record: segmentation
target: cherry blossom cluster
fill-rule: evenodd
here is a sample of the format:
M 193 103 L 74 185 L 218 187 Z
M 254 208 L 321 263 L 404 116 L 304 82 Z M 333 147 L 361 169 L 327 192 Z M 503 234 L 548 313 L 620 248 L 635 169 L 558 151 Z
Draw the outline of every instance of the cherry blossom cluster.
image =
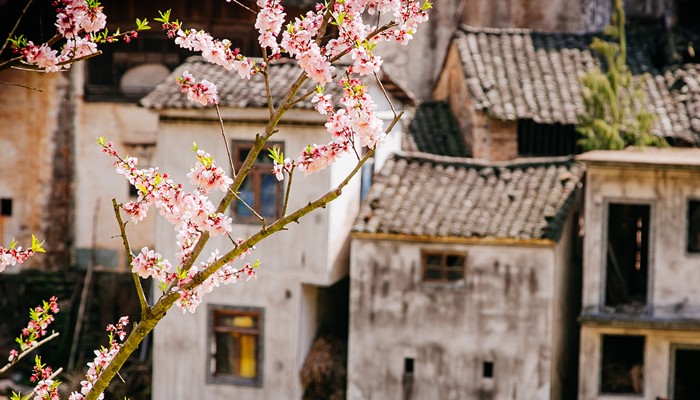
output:
M 30 320 L 27 327 L 23 328 L 20 335 L 14 340 L 20 345 L 20 352 L 14 349 L 10 351 L 8 361 L 12 362 L 22 353 L 32 349 L 38 345 L 38 340 L 46 335 L 48 326 L 54 321 L 54 314 L 59 312 L 57 298 L 54 296 L 47 301 L 43 301 L 43 304 L 30 310 Z
M 281 30 L 286 15 L 280 0 L 257 0 L 257 4 L 260 9 L 256 18 L 255 27 L 259 33 L 258 40 L 262 48 L 270 48 L 273 56 L 281 53 L 277 42 L 277 38 Z M 226 0 L 230 2 L 232 0 Z
M 60 52 L 51 48 L 47 43 L 35 44 L 31 41 L 26 41 L 22 38 L 13 41 L 13 46 L 27 64 L 35 65 L 46 72 L 55 72 L 70 66 L 70 61 L 97 53 L 97 46 L 91 34 L 103 30 L 106 25 L 106 17 L 98 1 L 92 0 L 58 0 L 53 3 L 56 8 L 57 14 L 55 26 L 59 35 L 67 39 Z
M 211 155 L 203 150 L 197 148 L 196 143 L 194 146 L 198 163 L 193 166 L 187 176 L 192 184 L 201 189 L 205 194 L 210 190 L 218 190 L 224 192 L 228 191 L 229 186 L 233 183 L 233 180 L 227 176 L 223 168 L 216 166 Z
M 375 113 L 376 105 L 369 95 L 366 88 L 359 79 L 344 77 L 340 82 L 343 88 L 343 94 L 339 102 L 345 107 L 335 111 L 330 103 L 329 95 L 317 94 L 312 100 L 320 112 L 330 114 L 325 126 L 331 137 L 332 141 L 324 145 L 312 145 L 303 150 L 297 161 L 299 168 L 306 174 L 321 170 L 341 156 L 351 150 L 356 145 L 355 138 L 359 138 L 359 145 L 373 148 L 384 139 L 385 135 L 382 129 L 383 122 Z
M 29 380 L 33 383 L 37 383 L 34 389 L 34 400 L 59 400 L 58 386 L 59 386 L 61 382 L 53 379 L 54 372 L 52 368 L 42 363 L 40 356 L 35 356 L 35 365 L 33 369 L 33 373 Z M 16 398 L 21 399 L 21 396 L 17 395 L 16 397 L 13 394 L 13 400 Z
M 0 247 L 0 272 L 3 272 L 7 266 L 13 266 L 24 263 L 29 258 L 37 253 L 44 252 L 43 243 L 38 240 L 33 234 L 32 236 L 32 242 L 29 249 L 24 249 L 13 240 L 9 248 Z
M 216 213 L 216 209 L 206 195 L 207 191 L 213 187 L 208 184 L 204 186 L 199 186 L 191 192 L 186 192 L 180 184 L 176 184 L 169 178 L 167 173 L 161 174 L 157 168 L 137 169 L 138 160 L 133 157 L 122 158 L 117 155 L 112 143 L 101 138 L 97 141 L 103 148 L 103 153 L 116 158 L 114 166 L 118 174 L 124 175 L 131 185 L 138 189 L 139 194 L 137 200 L 128 202 L 121 207 L 131 218 L 135 222 L 142 220 L 147 214 L 149 208 L 154 205 L 163 217 L 171 223 L 179 233 L 185 234 L 189 239 L 194 232 L 208 231 L 210 235 L 215 236 L 225 234 L 232 230 L 232 222 L 231 218 L 221 213 Z M 228 185 L 231 181 L 224 173 L 223 169 L 216 167 L 210 158 L 208 167 L 210 172 L 214 175 L 211 179 L 218 184 Z
M 117 324 L 111 324 L 107 326 L 107 332 L 109 332 L 109 348 L 102 347 L 101 349 L 94 352 L 96 356 L 93 361 L 87 363 L 88 369 L 85 380 L 81 381 L 81 392 L 72 392 L 68 400 L 83 400 L 88 393 L 92 390 L 94 384 L 102 373 L 119 351 L 122 343 L 126 337 L 126 327 L 129 323 L 129 319 L 126 315 L 119 319 Z M 105 397 L 103 392 L 97 398 L 101 400 Z
M 196 81 L 194 77 L 188 71 L 184 71 L 181 77 L 177 78 L 177 81 L 181 88 L 182 92 L 186 94 L 188 100 L 198 103 L 204 106 L 211 104 L 217 104 L 218 100 L 217 87 L 211 82 L 205 79 L 198 83 Z
M 123 204 L 122 209 L 136 222 L 144 218 L 150 206 L 155 206 L 160 212 L 177 230 L 177 254 L 179 265 L 184 265 L 192 254 L 193 249 L 204 231 L 208 232 L 213 236 L 227 234 L 232 230 L 232 219 L 221 213 L 216 213 L 214 205 L 209 201 L 207 195 L 211 190 L 228 191 L 233 180 L 225 174 L 223 168 L 217 166 L 210 154 L 194 145 L 197 162 L 191 169 L 187 176 L 196 188 L 193 192 L 187 193 L 183 190 L 182 185 L 176 184 L 166 174 L 162 174 L 155 168 L 137 169 L 137 160 L 132 157 L 120 158 L 112 143 L 101 138 L 97 141 L 102 147 L 102 151 L 109 156 L 116 158 L 114 165 L 118 173 L 124 175 L 139 191 L 139 199 Z M 132 272 L 143 278 L 152 278 L 159 283 L 162 291 L 172 284 L 173 290 L 179 293 L 179 298 L 175 304 L 184 311 L 194 312 L 201 301 L 202 296 L 221 284 L 229 284 L 234 283 L 243 277 L 250 279 L 256 276 L 257 263 L 244 265 L 240 268 L 233 267 L 233 262 L 243 260 L 251 251 L 244 251 L 237 259 L 225 264 L 200 285 L 190 289 L 185 288 L 197 273 L 207 268 L 221 258 L 217 249 L 208 260 L 185 270 L 174 266 L 160 254 L 145 246 L 132 260 Z M 236 246 L 243 244 L 243 239 L 237 239 Z
M 239 269 L 233 267 L 233 261 L 225 264 L 221 267 L 201 284 L 191 289 L 185 289 L 184 286 L 191 282 L 192 278 L 199 272 L 207 268 L 222 257 L 216 249 L 205 262 L 201 262 L 199 266 L 194 265 L 185 273 L 180 273 L 181 278 L 178 282 L 178 286 L 176 290 L 179 292 L 179 297 L 175 304 L 185 313 L 188 311 L 192 313 L 196 311 L 197 306 L 201 303 L 203 295 L 210 293 L 216 286 L 234 284 L 245 276 L 247 281 L 256 278 L 256 269 L 260 266 L 258 261 L 252 264 L 246 263 Z M 250 254 L 249 249 L 240 255 L 236 260 L 242 260 Z M 237 245 L 243 244 L 243 239 L 238 238 Z
M 215 39 L 209 34 L 202 30 L 182 30 L 182 24 L 178 21 L 170 21 L 170 11 L 160 12 L 160 17 L 155 20 L 162 23 L 162 28 L 166 31 L 169 38 L 174 39 L 175 43 L 181 47 L 195 52 L 199 52 L 205 60 L 213 64 L 222 66 L 228 71 L 235 70 L 241 78 L 249 79 L 250 77 L 257 69 L 255 62 L 241 54 L 239 49 L 235 48 L 232 49 L 230 40 L 226 39 L 222 40 Z

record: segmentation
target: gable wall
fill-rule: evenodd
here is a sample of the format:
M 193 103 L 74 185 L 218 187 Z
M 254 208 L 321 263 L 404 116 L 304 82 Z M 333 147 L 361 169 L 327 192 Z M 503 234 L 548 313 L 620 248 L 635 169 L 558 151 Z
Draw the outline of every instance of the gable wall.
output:
M 551 387 L 552 350 L 555 252 L 553 247 L 498 246 L 403 242 L 353 239 L 351 257 L 350 329 L 348 373 L 348 399 L 406 398 L 403 373 L 405 358 L 413 358 L 415 371 L 412 380 L 412 399 L 457 399 L 525 399 L 548 398 Z M 427 284 L 421 280 L 421 249 L 464 252 L 468 255 L 465 280 L 449 284 Z M 494 378 L 482 378 L 483 361 L 494 362 Z

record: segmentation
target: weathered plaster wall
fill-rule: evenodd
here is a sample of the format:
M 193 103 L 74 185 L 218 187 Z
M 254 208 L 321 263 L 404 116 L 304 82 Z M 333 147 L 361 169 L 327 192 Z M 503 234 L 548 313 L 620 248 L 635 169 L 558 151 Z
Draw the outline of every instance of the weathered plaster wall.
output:
M 196 399 L 221 399 L 234 398 L 238 400 L 290 399 L 301 398 L 301 388 L 299 382 L 299 368 L 306 354 L 301 352 L 300 343 L 308 345 L 310 338 L 301 339 L 302 329 L 302 306 L 306 311 L 317 308 L 312 302 L 315 297 L 303 295 L 301 286 L 296 279 L 294 271 L 287 269 L 288 265 L 279 265 L 263 261 L 263 266 L 259 271 L 258 279 L 218 288 L 207 296 L 196 313 L 184 315 L 177 309 L 172 309 L 156 328 L 154 337 L 153 400 L 165 400 L 185 398 Z M 207 319 L 207 304 L 264 308 L 263 353 L 263 388 L 224 384 L 206 384 L 206 376 L 209 366 L 209 357 Z
M 403 398 L 404 358 L 415 358 L 412 399 L 531 399 L 548 398 L 551 389 L 552 343 L 554 333 L 553 312 L 555 294 L 554 249 L 550 247 L 496 246 L 380 241 L 354 238 L 352 243 L 348 380 L 348 399 Z M 426 284 L 421 282 L 420 249 L 444 250 L 464 252 L 468 255 L 465 281 L 447 285 Z M 495 378 L 482 378 L 483 361 L 493 361 Z
M 653 169 L 631 165 L 623 168 L 609 168 L 593 166 L 588 169 L 586 185 L 586 224 L 583 299 L 584 310 L 597 311 L 604 300 L 605 243 L 607 232 L 607 207 L 610 202 L 631 202 L 651 205 L 649 284 L 648 302 L 654 317 L 681 317 L 700 318 L 700 276 L 697 272 L 700 261 L 699 254 L 686 254 L 687 204 L 689 198 L 700 198 L 700 170 L 681 170 L 660 166 Z
M 672 346 L 683 346 L 696 347 L 700 346 L 700 336 L 697 331 L 667 331 L 644 329 L 632 329 L 592 327 L 583 326 L 581 332 L 581 348 L 579 390 L 578 399 L 612 400 L 655 400 L 659 398 L 670 398 L 671 394 L 670 386 Z M 602 338 L 603 334 L 626 335 L 638 335 L 645 336 L 644 355 L 644 372 L 643 395 L 625 395 L 621 394 L 605 395 L 600 395 L 600 383 L 602 359 Z
M 0 72 L 0 81 L 7 82 L 0 85 L 0 169 L 3 173 L 0 177 L 0 198 L 12 199 L 13 205 L 12 216 L 0 216 L 0 243 L 5 246 L 9 245 L 13 238 L 25 247 L 31 244 L 31 235 L 35 234 L 38 238 L 43 239 L 47 228 L 50 223 L 47 210 L 51 206 L 48 201 L 51 189 L 54 145 L 53 139 L 58 126 L 58 107 L 67 86 L 67 79 L 61 74 L 44 74 L 11 70 Z M 41 265 L 41 259 L 35 258 L 29 260 L 25 266 Z M 12 84 L 24 85 L 30 88 L 11 85 Z
M 126 259 L 119 233 L 111 201 L 115 197 L 119 203 L 123 203 L 129 200 L 129 185 L 124 176 L 117 174 L 112 165 L 113 159 L 102 153 L 100 146 L 96 144 L 96 138 L 103 136 L 113 143 L 121 156 L 137 156 L 140 160 L 139 167 L 149 167 L 147 160 L 143 159 L 142 154 L 134 154 L 130 144 L 141 142 L 155 145 L 158 126 L 158 117 L 156 113 L 133 104 L 108 102 L 88 102 L 80 101 L 78 105 L 78 114 L 75 139 L 76 169 L 75 184 L 77 216 L 75 220 L 76 240 L 75 244 L 76 250 L 75 262 L 81 267 L 86 267 L 94 245 L 97 264 L 112 267 L 126 268 Z M 154 246 L 155 216 L 150 216 L 137 224 L 129 223 L 127 229 L 132 248 L 137 251 L 144 246 Z

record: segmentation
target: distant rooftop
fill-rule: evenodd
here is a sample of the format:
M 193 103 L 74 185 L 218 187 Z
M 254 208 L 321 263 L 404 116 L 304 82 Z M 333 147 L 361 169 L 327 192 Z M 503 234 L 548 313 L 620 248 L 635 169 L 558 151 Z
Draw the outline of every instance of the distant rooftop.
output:
M 392 156 L 374 179 L 354 226 L 354 231 L 373 234 L 395 234 L 428 237 L 481 238 L 528 240 L 539 239 L 559 240 L 570 205 L 584 173 L 584 167 L 570 158 L 523 159 L 505 163 L 485 163 L 466 158 L 442 157 L 419 153 L 403 153 Z
M 464 26 L 455 33 L 454 42 L 458 48 L 467 85 L 476 109 L 483 110 L 489 117 L 505 120 L 529 119 L 542 124 L 576 124 L 578 115 L 584 112 L 579 77 L 601 63 L 588 47 L 594 36 L 589 34 L 559 33 L 547 33 L 521 29 L 476 28 Z M 657 133 L 673 140 L 694 145 L 700 144 L 700 64 L 680 64 L 658 70 L 653 63 L 659 52 L 660 32 L 651 32 L 629 32 L 628 37 L 628 63 L 633 74 L 649 73 L 643 78 L 647 95 L 647 107 L 658 116 L 654 129 Z
M 185 63 L 176 68 L 168 77 L 139 102 L 145 107 L 158 110 L 167 109 L 201 109 L 205 106 L 187 100 L 178 85 L 174 84 L 176 78 L 182 76 L 183 71 L 189 71 L 197 80 L 206 79 L 216 84 L 218 89 L 220 107 L 245 108 L 267 108 L 264 78 L 261 74 L 253 75 L 250 80 L 240 79 L 236 71 L 228 71 L 220 66 L 209 63 L 199 56 L 194 56 L 187 59 Z M 270 71 L 269 75 L 272 99 L 275 104 L 279 104 L 283 98 L 291 83 L 295 81 L 302 71 L 293 60 L 278 60 L 270 64 Z M 388 93 L 398 100 L 411 105 L 415 100 L 412 94 L 406 91 L 383 71 L 380 76 Z M 333 93 L 335 99 L 339 98 L 342 89 L 332 82 L 326 86 L 326 93 Z M 298 92 L 299 96 L 314 89 L 315 85 L 312 80 L 307 79 Z M 305 109 L 313 109 L 313 104 L 310 97 L 296 104 L 295 107 Z

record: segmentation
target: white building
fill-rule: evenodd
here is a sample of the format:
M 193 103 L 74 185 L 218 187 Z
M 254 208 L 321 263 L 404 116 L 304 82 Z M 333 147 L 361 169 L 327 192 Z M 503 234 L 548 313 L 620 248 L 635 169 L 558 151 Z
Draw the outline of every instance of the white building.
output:
M 630 149 L 625 151 L 600 151 L 585 153 L 577 158 L 587 165 L 585 208 L 585 227 L 580 359 L 579 399 L 694 399 L 700 397 L 700 385 L 697 378 L 697 369 L 700 364 L 700 249 L 700 149 Z
M 359 207 L 361 183 L 358 176 L 343 191 L 342 196 L 324 209 L 311 214 L 260 244 L 251 256 L 261 260 L 258 280 L 219 288 L 207 296 L 195 315 L 183 315 L 174 309 L 155 329 L 153 399 L 192 398 L 223 398 L 252 399 L 301 398 L 300 370 L 324 315 L 343 312 L 323 300 L 334 295 L 334 285 L 348 274 L 349 233 Z M 192 151 L 192 141 L 213 155 L 219 165 L 227 166 L 227 156 L 216 111 L 199 107 L 187 101 L 171 81 L 185 70 L 218 84 L 219 98 L 226 135 L 236 165 L 241 162 L 256 134 L 262 131 L 268 117 L 262 77 L 258 75 L 249 81 L 242 81 L 235 75 L 195 57 L 176 69 L 168 79 L 142 100 L 142 104 L 157 111 L 159 115 L 157 164 L 176 181 L 187 182 L 185 175 L 195 160 Z M 329 138 L 324 126 L 325 118 L 310 107 L 308 99 L 288 113 L 279 125 L 279 132 L 267 143 L 281 147 L 287 156 L 294 157 L 309 144 L 327 142 Z M 277 183 L 271 171 L 272 164 L 266 154 L 262 154 L 239 192 L 262 216 L 271 221 L 280 214 L 284 183 Z M 297 174 L 288 201 L 288 209 L 292 211 L 321 196 L 338 184 L 355 165 L 355 156 L 347 155 L 338 162 L 320 172 L 307 177 Z M 236 204 L 231 209 L 234 220 L 233 237 L 246 237 L 258 231 L 262 225 L 242 205 Z M 295 79 L 300 70 L 293 63 L 278 63 L 271 66 L 270 77 L 274 88 L 273 99 L 279 100 L 287 83 Z M 158 221 L 156 228 L 156 249 L 166 257 L 173 257 L 176 251 L 175 230 L 165 221 Z M 400 147 L 401 133 L 399 123 L 375 159 L 378 167 L 388 153 Z M 388 122 L 394 117 L 382 94 L 373 88 L 373 97 L 380 107 L 380 115 Z M 231 245 L 227 238 L 210 241 L 211 246 L 225 249 Z M 313 87 L 305 84 L 299 94 Z

